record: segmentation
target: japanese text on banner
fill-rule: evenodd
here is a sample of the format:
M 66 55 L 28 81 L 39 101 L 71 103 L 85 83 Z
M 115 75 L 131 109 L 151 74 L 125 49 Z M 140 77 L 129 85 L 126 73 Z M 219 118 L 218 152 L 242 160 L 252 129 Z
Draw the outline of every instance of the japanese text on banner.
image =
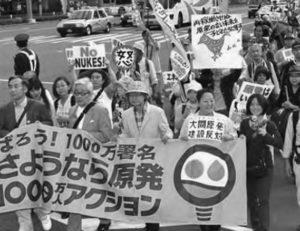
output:
M 188 124 L 188 137 L 191 139 L 196 139 L 213 140 L 217 141 L 222 142 L 222 138 L 224 133 L 224 121 L 222 121 L 210 116 L 204 116 L 194 115 L 196 116 L 191 116 L 191 117 Z
M 239 53 L 242 47 L 241 39 L 242 33 L 242 26 L 241 15 L 217 14 L 211 14 L 209 15 L 192 15 L 192 21 L 191 25 L 192 31 L 192 44 L 195 58 L 193 61 L 193 67 L 198 69 L 209 68 L 242 68 L 242 58 Z
M 147 222 L 178 222 L 194 224 L 202 223 L 198 218 L 197 209 L 207 206 L 211 207 L 210 218 L 204 223 L 215 224 L 222 222 L 233 224 L 246 224 L 247 217 L 246 212 L 245 155 L 240 153 L 245 151 L 245 141 L 242 139 L 231 142 L 219 143 L 199 140 L 186 142 L 171 139 L 166 145 L 159 140 L 133 139 L 121 139 L 116 143 L 101 144 L 86 131 L 53 127 L 36 123 L 18 128 L 0 140 L 0 208 L 2 213 L 41 206 L 50 210 L 84 214 L 88 216 L 128 221 Z M 196 179 L 191 169 L 196 160 L 204 167 L 203 174 Z M 197 194 L 192 190 L 197 187 Z

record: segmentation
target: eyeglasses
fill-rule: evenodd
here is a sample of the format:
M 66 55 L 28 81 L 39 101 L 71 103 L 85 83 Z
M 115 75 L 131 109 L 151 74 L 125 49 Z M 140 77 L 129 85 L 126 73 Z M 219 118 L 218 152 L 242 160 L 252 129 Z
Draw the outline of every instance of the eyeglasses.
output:
M 82 96 L 82 97 L 90 93 L 90 92 L 87 91 L 83 92 L 76 92 L 76 91 L 72 94 L 75 96 Z

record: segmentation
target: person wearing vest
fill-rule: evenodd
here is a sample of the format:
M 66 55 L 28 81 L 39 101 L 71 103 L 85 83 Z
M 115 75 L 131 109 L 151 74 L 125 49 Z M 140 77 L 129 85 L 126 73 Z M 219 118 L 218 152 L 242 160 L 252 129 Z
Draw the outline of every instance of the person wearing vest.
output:
M 38 77 L 39 75 L 40 69 L 40 65 L 38 57 L 34 51 L 28 48 L 28 43 L 29 35 L 27 34 L 19 34 L 15 36 L 15 38 L 16 44 L 19 49 L 18 53 L 15 55 L 14 60 L 14 67 L 15 75 L 19 75 L 21 76 L 27 71 L 34 71 Z
M 39 122 L 51 126 L 53 125 L 50 112 L 43 103 L 30 99 L 26 97 L 26 93 L 28 90 L 27 82 L 18 76 L 13 76 L 8 79 L 8 83 L 9 93 L 11 97 L 11 102 L 5 105 L 0 108 L 0 138 L 2 138 L 15 129 L 19 127 L 27 125 L 32 123 Z M 21 209 L 15 211 L 19 225 L 19 231 L 30 231 L 34 230 L 33 225 L 31 213 L 32 213 L 32 209 Z M 44 231 L 51 230 L 52 224 L 50 217 L 50 211 L 41 207 L 37 207 L 33 209 L 33 210 L 41 222 Z M 19 154 L 27 155 L 31 154 L 25 152 Z

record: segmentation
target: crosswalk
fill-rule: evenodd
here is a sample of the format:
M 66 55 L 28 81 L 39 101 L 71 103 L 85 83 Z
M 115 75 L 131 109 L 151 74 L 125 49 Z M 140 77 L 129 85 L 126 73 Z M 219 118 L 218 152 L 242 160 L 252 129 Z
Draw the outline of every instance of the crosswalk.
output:
M 109 43 L 113 39 L 117 39 L 121 41 L 126 44 L 127 43 L 137 42 L 142 40 L 141 31 L 134 27 L 128 27 L 124 28 L 120 27 L 116 27 L 112 29 L 111 33 L 107 34 L 95 34 L 88 36 L 69 35 L 65 37 L 60 37 L 58 34 L 48 35 L 30 36 L 30 44 L 36 45 L 43 44 L 60 44 L 65 43 L 73 45 L 77 44 L 79 45 L 83 45 L 92 43 L 97 44 Z M 167 39 L 161 30 L 156 30 L 151 32 L 154 39 L 159 43 L 163 43 L 167 41 Z M 14 43 L 14 38 L 7 37 L 0 39 L 0 45 L 9 45 Z M 179 38 L 185 37 L 186 35 L 187 28 L 181 28 L 178 30 Z

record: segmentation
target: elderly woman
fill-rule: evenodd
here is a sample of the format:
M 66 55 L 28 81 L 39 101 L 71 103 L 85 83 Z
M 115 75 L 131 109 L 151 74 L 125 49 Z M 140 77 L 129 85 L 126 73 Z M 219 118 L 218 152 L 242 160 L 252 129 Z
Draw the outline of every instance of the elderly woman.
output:
M 174 136 L 170 128 L 165 114 L 163 109 L 149 103 L 148 102 L 149 93 L 147 88 L 145 84 L 141 81 L 133 81 L 129 87 L 126 93 L 128 97 L 129 101 L 132 106 L 124 112 L 122 121 L 123 125 L 122 135 L 120 136 L 130 138 L 147 138 L 151 139 L 160 138 L 164 144 L 165 143 Z M 159 231 L 159 223 L 146 223 L 146 231 Z
M 83 79 L 76 80 L 74 86 L 74 90 L 73 94 L 76 100 L 76 105 L 71 108 L 70 113 L 70 118 L 69 127 L 75 129 L 79 129 L 84 130 L 88 132 L 92 135 L 99 141 L 102 143 L 108 142 L 112 136 L 112 131 L 111 124 L 107 109 L 97 104 L 93 100 L 93 84 L 89 78 L 81 78 Z M 67 231 L 81 231 L 81 214 L 70 214 L 68 226 Z

